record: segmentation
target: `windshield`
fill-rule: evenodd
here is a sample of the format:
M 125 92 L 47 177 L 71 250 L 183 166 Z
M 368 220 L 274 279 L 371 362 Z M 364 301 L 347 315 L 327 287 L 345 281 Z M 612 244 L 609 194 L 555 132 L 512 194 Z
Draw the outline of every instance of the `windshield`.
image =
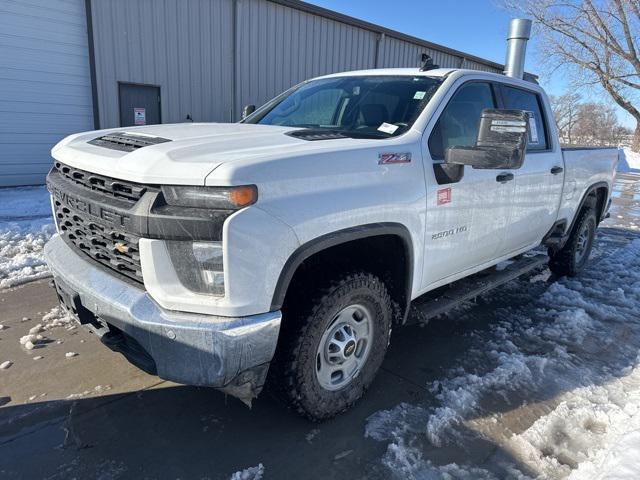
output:
M 306 82 L 286 92 L 255 112 L 244 121 L 248 123 L 295 127 L 331 131 L 352 137 L 383 138 L 400 135 L 410 128 L 440 84 L 440 80 L 423 76 L 353 76 L 322 79 Z

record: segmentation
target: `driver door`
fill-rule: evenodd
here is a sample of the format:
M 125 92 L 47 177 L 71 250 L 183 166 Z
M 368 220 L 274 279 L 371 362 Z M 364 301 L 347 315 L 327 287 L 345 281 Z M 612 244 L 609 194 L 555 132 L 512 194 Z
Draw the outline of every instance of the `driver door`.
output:
M 447 279 L 457 276 L 463 272 L 491 262 L 502 254 L 509 221 L 510 205 L 515 189 L 514 170 L 475 169 L 464 165 L 464 174 L 459 181 L 451 181 L 438 174 L 444 159 L 444 153 L 447 148 L 455 146 L 472 146 L 476 143 L 482 109 L 497 108 L 494 86 L 490 82 L 472 81 L 460 85 L 447 102 L 432 130 L 425 135 L 428 155 L 425 155 L 425 170 L 427 190 L 427 200 L 425 250 L 423 272 L 423 285 L 424 289 L 435 283 L 447 283 Z

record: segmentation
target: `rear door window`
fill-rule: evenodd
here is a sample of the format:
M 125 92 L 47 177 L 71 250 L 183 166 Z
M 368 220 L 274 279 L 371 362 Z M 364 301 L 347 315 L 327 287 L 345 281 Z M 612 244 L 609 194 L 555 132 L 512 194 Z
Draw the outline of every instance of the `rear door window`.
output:
M 527 151 L 544 150 L 549 148 L 546 131 L 545 122 L 541 106 L 539 95 L 533 92 L 505 85 L 501 85 L 502 97 L 504 104 L 504 108 L 509 109 L 523 110 L 527 112 L 529 116 L 529 135 Z

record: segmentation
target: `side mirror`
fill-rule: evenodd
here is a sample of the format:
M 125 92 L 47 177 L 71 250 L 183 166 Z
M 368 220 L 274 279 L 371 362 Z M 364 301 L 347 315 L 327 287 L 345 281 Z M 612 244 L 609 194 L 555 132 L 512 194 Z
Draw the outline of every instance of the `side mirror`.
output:
M 527 111 L 486 109 L 482 111 L 476 146 L 472 147 L 449 147 L 445 153 L 445 164 L 469 165 L 478 169 L 519 169 L 523 164 L 528 138 L 528 123 L 529 117 Z
M 244 105 L 242 112 L 242 118 L 243 120 L 253 113 L 256 109 L 256 106 L 252 104 L 250 104 L 245 106 Z

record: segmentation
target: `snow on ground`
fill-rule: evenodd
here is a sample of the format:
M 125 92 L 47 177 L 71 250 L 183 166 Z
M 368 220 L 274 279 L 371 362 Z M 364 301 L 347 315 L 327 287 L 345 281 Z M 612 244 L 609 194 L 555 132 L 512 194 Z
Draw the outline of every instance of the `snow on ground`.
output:
M 640 257 L 640 238 L 599 258 L 579 279 L 565 279 L 549 284 L 542 279 L 533 283 L 527 278 L 511 283 L 489 300 L 498 321 L 483 329 L 470 327 L 466 334 L 472 340 L 470 351 L 439 380 L 428 386 L 435 402 L 430 404 L 402 404 L 369 417 L 365 435 L 388 444 L 383 462 L 392 478 L 423 479 L 478 479 L 527 478 L 584 480 L 589 479 L 640 479 Z M 476 452 L 483 442 L 493 446 L 485 458 L 460 462 L 460 451 Z M 457 317 L 473 317 L 472 310 L 459 312 Z
M 261 462 L 258 466 L 252 467 L 233 473 L 229 480 L 262 480 L 264 473 L 264 467 Z
M 631 151 L 628 147 L 623 149 L 619 149 L 619 155 L 618 172 L 640 172 L 640 153 Z
M 48 192 L 44 186 L 28 187 L 6 188 L 0 189 L 0 289 L 15 286 L 36 279 L 48 276 L 49 274 L 43 258 L 42 250 L 46 241 L 55 231 L 52 218 Z

